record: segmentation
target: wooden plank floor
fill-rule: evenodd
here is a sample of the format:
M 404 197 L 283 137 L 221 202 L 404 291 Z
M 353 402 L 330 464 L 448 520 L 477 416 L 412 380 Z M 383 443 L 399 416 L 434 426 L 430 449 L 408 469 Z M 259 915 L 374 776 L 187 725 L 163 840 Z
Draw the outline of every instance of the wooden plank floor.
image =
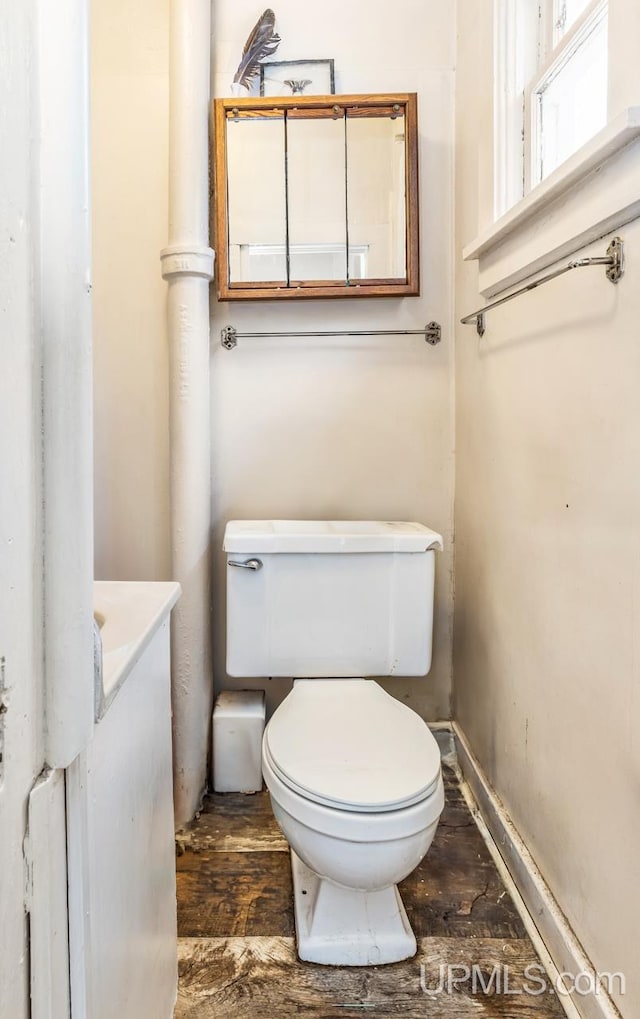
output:
M 452 771 L 445 769 L 446 804 L 432 848 L 420 865 L 399 887 L 418 942 L 418 954 L 411 961 L 380 967 L 323 967 L 299 962 L 295 950 L 292 890 L 288 847 L 272 816 L 268 794 L 209 796 L 203 812 L 185 836 L 177 862 L 179 956 L 180 980 L 175 1019 L 288 1019 L 302 1014 L 313 1019 L 359 1019 L 363 1016 L 453 1019 L 461 1017 L 499 1017 L 503 1019 L 561 1019 L 565 1014 L 550 984 L 542 989 L 543 972 L 532 945 L 465 802 Z

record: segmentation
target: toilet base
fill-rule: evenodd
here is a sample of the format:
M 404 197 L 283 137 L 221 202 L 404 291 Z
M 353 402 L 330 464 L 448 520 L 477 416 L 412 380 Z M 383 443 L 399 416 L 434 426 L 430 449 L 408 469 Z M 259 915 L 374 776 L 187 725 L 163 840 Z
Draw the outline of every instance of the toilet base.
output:
M 402 961 L 415 955 L 418 947 L 396 885 L 378 891 L 366 892 L 339 887 L 312 872 L 292 850 L 291 858 L 294 892 L 295 922 L 298 954 L 301 960 L 325 965 L 360 966 L 378 965 Z

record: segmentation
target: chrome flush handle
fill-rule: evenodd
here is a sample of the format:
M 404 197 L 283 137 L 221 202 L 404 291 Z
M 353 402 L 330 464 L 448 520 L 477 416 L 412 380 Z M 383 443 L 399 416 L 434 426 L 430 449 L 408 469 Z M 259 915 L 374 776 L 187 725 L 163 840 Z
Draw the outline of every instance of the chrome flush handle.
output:
M 261 569 L 263 565 L 262 561 L 256 558 L 252 558 L 242 562 L 229 560 L 228 565 L 232 567 L 237 567 L 257 571 Z

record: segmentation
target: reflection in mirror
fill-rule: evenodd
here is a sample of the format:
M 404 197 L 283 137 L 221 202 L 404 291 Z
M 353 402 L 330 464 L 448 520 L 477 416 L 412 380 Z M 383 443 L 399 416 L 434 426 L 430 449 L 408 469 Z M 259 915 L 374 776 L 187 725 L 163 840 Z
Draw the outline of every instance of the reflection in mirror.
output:
M 287 162 L 290 263 L 290 279 L 293 286 L 296 281 L 319 280 L 347 280 L 347 264 L 345 192 L 345 131 L 344 110 L 337 117 L 330 108 L 322 110 L 291 109 L 287 114 Z
M 286 212 L 284 116 L 281 110 L 243 112 L 241 117 L 227 116 L 228 222 L 229 283 L 246 283 L 267 281 L 282 285 L 287 283 L 286 246 Z
M 405 137 L 405 117 L 391 108 L 349 109 L 347 113 L 347 192 L 349 244 L 364 250 L 367 256 L 351 268 L 351 278 L 390 279 L 404 281 L 407 273 L 406 250 Z

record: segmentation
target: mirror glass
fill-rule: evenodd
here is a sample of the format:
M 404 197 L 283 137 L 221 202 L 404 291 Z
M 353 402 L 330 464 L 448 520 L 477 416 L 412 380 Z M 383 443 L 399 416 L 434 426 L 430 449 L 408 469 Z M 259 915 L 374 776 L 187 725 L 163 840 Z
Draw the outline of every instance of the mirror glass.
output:
M 362 278 L 403 281 L 406 277 L 406 205 L 405 182 L 405 119 L 403 114 L 394 114 L 390 108 L 365 109 L 348 109 L 346 123 L 347 153 L 347 194 L 349 245 L 350 251 L 359 252 L 359 257 L 350 259 L 350 279 Z
M 345 158 L 345 129 L 344 110 L 336 116 L 330 109 L 316 110 L 299 109 L 287 111 L 287 160 L 290 278 L 291 286 L 298 281 L 345 281 L 347 277 Z
M 267 283 L 281 286 L 287 283 L 286 237 L 285 126 L 284 111 L 265 110 L 245 112 L 227 117 L 228 274 L 230 283 Z

